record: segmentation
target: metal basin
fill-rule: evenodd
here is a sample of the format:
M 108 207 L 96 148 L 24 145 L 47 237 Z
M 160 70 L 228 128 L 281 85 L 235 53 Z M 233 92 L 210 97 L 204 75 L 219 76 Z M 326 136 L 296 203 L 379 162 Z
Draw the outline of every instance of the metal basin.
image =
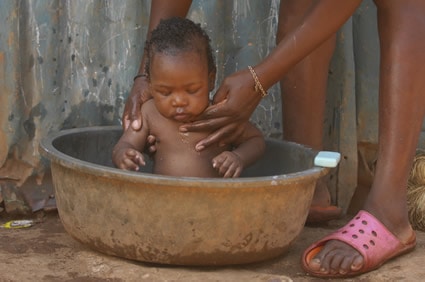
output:
M 144 172 L 129 172 L 114 168 L 111 159 L 111 150 L 121 134 L 121 126 L 102 126 L 61 131 L 42 140 L 40 146 L 42 155 L 50 160 L 59 216 L 67 232 L 80 242 L 103 253 L 140 261 L 166 264 L 187 265 L 221 265 L 250 263 L 272 258 L 283 254 L 301 231 L 305 222 L 317 179 L 327 173 L 328 169 L 313 166 L 313 162 L 316 152 L 298 144 L 269 139 L 264 157 L 245 171 L 243 177 L 235 179 L 201 178 L 179 178 L 155 175 L 149 172 L 151 166 L 147 166 Z

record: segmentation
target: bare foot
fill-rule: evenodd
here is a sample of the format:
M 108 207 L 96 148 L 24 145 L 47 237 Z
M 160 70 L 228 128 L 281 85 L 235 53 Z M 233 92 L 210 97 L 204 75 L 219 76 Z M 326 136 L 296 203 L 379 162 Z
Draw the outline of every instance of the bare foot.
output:
M 325 244 L 325 245 L 315 257 L 309 262 L 309 267 L 313 270 L 325 274 L 336 274 L 338 273 L 343 275 L 348 273 L 357 271 L 361 269 L 363 265 L 363 259 L 362 255 L 353 248 L 342 242 L 333 240 Z

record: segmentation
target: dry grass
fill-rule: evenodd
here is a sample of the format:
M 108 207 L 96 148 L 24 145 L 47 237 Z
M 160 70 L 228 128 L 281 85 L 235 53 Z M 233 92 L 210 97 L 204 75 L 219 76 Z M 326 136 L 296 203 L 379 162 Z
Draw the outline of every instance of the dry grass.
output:
M 418 150 L 416 156 L 415 156 L 413 165 L 409 179 L 407 191 L 407 197 L 409 213 L 409 218 L 414 229 L 418 230 L 425 231 L 425 151 L 421 150 Z

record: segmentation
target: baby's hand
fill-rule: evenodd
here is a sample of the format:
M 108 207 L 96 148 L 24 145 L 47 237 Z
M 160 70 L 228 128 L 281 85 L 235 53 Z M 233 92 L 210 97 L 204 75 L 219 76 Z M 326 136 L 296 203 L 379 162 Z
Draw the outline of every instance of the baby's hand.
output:
M 118 152 L 115 153 L 116 156 L 114 160 L 116 166 L 121 169 L 138 171 L 140 165 L 144 166 L 145 162 L 142 154 L 136 150 L 132 149 L 123 149 Z
M 212 160 L 212 164 L 214 168 L 218 170 L 219 174 L 225 178 L 235 177 L 239 177 L 243 169 L 243 165 L 242 161 L 239 156 L 235 153 L 229 151 L 225 151 L 217 156 Z

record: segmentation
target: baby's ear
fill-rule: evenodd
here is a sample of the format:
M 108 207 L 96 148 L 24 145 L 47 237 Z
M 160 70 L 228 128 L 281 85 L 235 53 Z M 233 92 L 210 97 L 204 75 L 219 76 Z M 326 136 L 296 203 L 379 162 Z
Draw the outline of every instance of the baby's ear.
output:
M 209 91 L 212 91 L 214 89 L 215 85 L 216 75 L 216 71 L 214 70 L 215 71 L 211 71 L 209 74 Z

